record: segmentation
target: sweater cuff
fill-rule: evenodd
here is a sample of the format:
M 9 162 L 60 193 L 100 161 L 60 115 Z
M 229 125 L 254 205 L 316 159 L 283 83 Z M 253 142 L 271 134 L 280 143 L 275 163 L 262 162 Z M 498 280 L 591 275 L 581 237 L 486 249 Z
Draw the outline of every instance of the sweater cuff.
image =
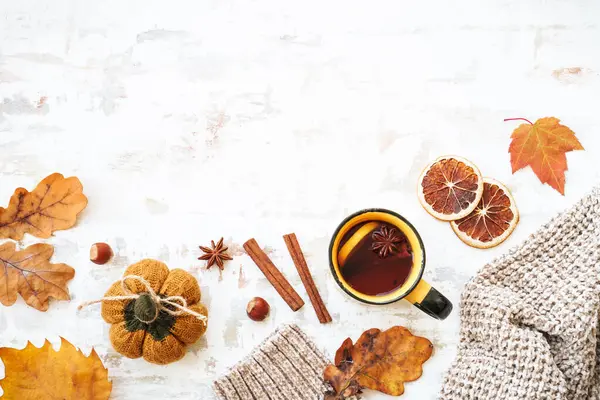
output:
M 219 400 L 252 400 L 259 399 L 286 400 L 290 399 L 307 400 L 321 399 L 328 388 L 322 378 L 323 371 L 329 361 L 318 349 L 314 343 L 295 325 L 283 325 L 268 337 L 244 359 L 233 367 L 224 375 L 213 383 L 213 388 Z

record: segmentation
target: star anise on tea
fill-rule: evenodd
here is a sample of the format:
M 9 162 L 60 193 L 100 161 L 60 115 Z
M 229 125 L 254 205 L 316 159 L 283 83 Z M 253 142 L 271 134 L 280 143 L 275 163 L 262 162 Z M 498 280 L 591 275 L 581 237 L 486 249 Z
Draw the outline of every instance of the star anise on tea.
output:
M 390 228 L 384 225 L 383 224 L 380 228 L 372 233 L 372 241 L 371 250 L 378 252 L 380 258 L 384 258 L 394 253 L 395 252 L 406 251 L 406 238 L 397 232 L 396 228 Z
M 214 241 L 211 240 L 211 248 L 202 246 L 198 247 L 205 253 L 197 259 L 202 260 L 207 260 L 207 269 L 208 269 L 215 264 L 222 270 L 224 269 L 224 261 L 232 260 L 232 257 L 226 253 L 228 248 L 223 245 L 223 237 L 216 243 L 216 246 Z

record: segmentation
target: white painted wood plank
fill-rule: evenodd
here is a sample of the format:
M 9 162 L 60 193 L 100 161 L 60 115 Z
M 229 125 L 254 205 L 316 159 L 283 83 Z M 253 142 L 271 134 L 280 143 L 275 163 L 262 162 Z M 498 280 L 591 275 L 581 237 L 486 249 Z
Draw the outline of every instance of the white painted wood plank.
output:
M 73 302 L 54 302 L 45 314 L 18 303 L 0 310 L 0 345 L 22 347 L 28 339 L 38 346 L 47 338 L 57 345 L 61 335 L 87 352 L 94 346 L 109 369 L 114 383 L 113 400 L 140 400 L 158 396 L 174 400 L 211 399 L 210 382 L 281 323 L 296 321 L 330 356 L 347 335 L 356 339 L 364 329 L 400 324 L 432 340 L 436 350 L 419 381 L 407 384 L 406 398 L 433 399 L 456 350 L 459 322 L 457 311 L 445 322 L 434 321 L 404 302 L 382 307 L 367 307 L 344 296 L 328 273 L 327 250 L 331 233 L 345 216 L 363 207 L 387 207 L 404 215 L 417 227 L 425 240 L 428 262 L 425 276 L 457 305 L 463 284 L 484 264 L 523 239 L 555 213 L 573 203 L 598 181 L 600 72 L 598 2 L 588 1 L 379 1 L 367 3 L 332 1 L 129 1 L 24 0 L 0 4 L 0 203 L 6 204 L 15 187 L 33 188 L 41 178 L 55 171 L 80 177 L 90 202 L 76 227 L 45 241 L 56 246 L 55 260 L 72 265 L 78 271 L 70 286 Z M 208 334 L 178 363 L 162 367 L 120 357 L 109 345 L 108 328 L 95 308 L 76 313 L 78 303 L 101 296 L 128 264 L 149 256 L 192 272 L 199 279 L 211 316 Z M 450 227 L 431 218 L 420 208 L 414 190 L 419 171 L 429 160 L 446 153 L 456 153 L 475 161 L 483 172 L 504 182 L 512 189 L 523 218 L 509 242 L 489 252 L 468 248 L 455 237 Z M 574 129 L 587 151 L 570 153 L 565 198 L 538 182 L 530 170 L 511 175 L 507 150 L 514 123 L 503 123 L 503 117 L 533 118 L 555 115 Z M 272 258 L 307 302 L 308 298 L 280 236 L 295 231 L 335 322 L 321 326 L 309 305 L 292 314 L 240 247 L 251 236 L 270 249 Z M 224 235 L 236 258 L 222 272 L 202 269 L 197 246 Z M 260 325 L 245 318 L 246 301 L 260 294 L 272 304 L 272 316 Z M 87 261 L 90 244 L 107 240 L 118 254 L 113 263 L 99 267 Z M 28 236 L 22 246 L 38 241 Z M 385 398 L 369 392 L 368 399 Z

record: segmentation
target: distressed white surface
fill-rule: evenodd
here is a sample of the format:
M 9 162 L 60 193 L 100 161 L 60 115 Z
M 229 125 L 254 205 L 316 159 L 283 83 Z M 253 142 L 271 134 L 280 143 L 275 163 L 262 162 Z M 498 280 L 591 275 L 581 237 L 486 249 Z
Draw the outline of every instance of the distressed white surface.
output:
M 19 301 L 10 308 L 0 306 L 0 346 L 23 347 L 27 339 L 39 346 L 45 337 L 57 344 L 61 335 L 88 353 L 92 346 L 100 353 L 114 383 L 113 400 L 211 399 L 210 382 L 281 323 L 295 321 L 330 355 L 347 335 L 356 339 L 364 329 L 399 324 L 433 340 L 435 351 L 420 380 L 406 385 L 406 398 L 434 399 L 455 351 L 459 320 L 456 311 L 444 322 L 436 322 L 404 302 L 382 307 L 367 307 L 348 298 L 338 289 L 328 271 L 327 248 L 333 229 L 347 214 L 365 207 L 385 207 L 402 213 L 419 229 L 426 246 L 428 262 L 425 276 L 457 305 L 463 284 L 485 263 L 526 237 L 556 212 L 573 203 L 599 181 L 600 129 L 600 7 L 597 1 L 370 1 L 159 1 L 19 0 L 0 3 L 0 204 L 5 205 L 16 186 L 31 189 L 44 177 L 55 171 L 80 177 L 90 202 L 76 226 L 45 241 L 57 247 L 54 260 L 72 265 L 78 271 L 69 286 L 73 301 L 52 303 L 48 313 L 40 313 Z M 208 333 L 180 362 L 162 367 L 120 357 L 108 344 L 108 326 L 101 320 L 98 307 L 76 313 L 79 302 L 100 297 L 128 264 L 149 256 L 191 271 L 200 282 L 211 317 Z M 461 244 L 449 227 L 424 213 L 414 193 L 418 173 L 428 160 L 447 153 L 461 154 L 478 164 L 483 173 L 503 181 L 512 189 L 523 219 L 508 243 L 487 252 Z M 554 115 L 576 131 L 587 151 L 570 153 L 565 197 L 540 184 L 529 169 L 512 176 L 507 151 L 510 134 L 517 124 L 501 122 L 506 117 L 536 118 Z M 272 257 L 305 300 L 309 301 L 280 236 L 296 231 L 318 286 L 335 321 L 321 326 L 309 304 L 296 313 L 289 310 L 240 247 L 251 236 L 270 249 Z M 218 270 L 204 270 L 197 246 L 224 235 L 235 256 L 220 277 Z M 260 294 L 272 304 L 272 315 L 262 324 L 247 320 L 244 309 L 249 298 Z M 100 240 L 110 243 L 118 254 L 112 263 L 101 267 L 88 262 L 89 245 Z M 40 241 L 28 236 L 20 246 Z M 368 400 L 387 397 L 367 392 Z

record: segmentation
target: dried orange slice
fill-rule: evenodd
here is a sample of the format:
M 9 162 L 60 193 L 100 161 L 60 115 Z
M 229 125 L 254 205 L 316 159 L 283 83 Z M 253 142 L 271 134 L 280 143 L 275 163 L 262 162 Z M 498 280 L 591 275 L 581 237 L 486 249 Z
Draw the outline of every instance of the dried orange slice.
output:
M 455 156 L 444 156 L 437 159 L 427 166 L 420 176 L 418 187 L 418 194 L 419 200 L 426 211 L 436 218 L 446 221 L 456 220 L 467 216 L 475 209 L 481 198 L 483 191 L 483 179 L 479 170 L 474 164 L 463 158 Z
M 462 241 L 471 246 L 479 248 L 490 248 L 496 246 L 506 240 L 514 230 L 519 220 L 519 214 L 513 197 L 509 190 L 501 183 L 493 179 L 485 177 L 484 180 L 484 190 L 481 200 L 474 211 L 464 218 L 451 222 L 452 229 Z

